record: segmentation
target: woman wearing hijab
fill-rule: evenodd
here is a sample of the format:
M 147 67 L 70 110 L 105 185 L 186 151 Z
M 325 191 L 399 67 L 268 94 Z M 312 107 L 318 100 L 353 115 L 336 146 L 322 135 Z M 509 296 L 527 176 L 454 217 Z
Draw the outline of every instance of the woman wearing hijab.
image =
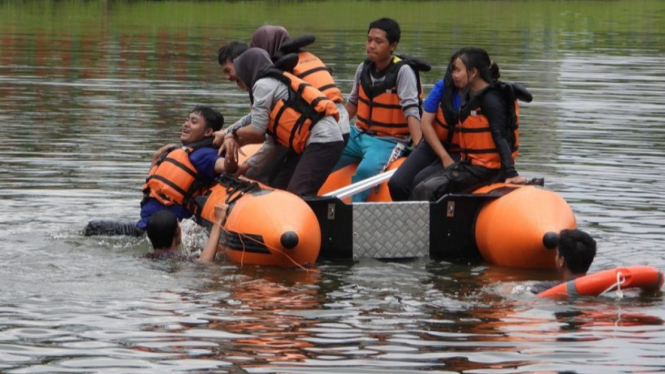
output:
M 258 48 L 251 48 L 233 61 L 238 79 L 238 86 L 252 94 L 254 101 L 250 115 L 252 124 L 242 127 L 236 127 L 226 136 L 225 140 L 236 141 L 241 145 L 264 142 L 267 134 L 274 141 L 289 149 L 291 154 L 273 179 L 273 185 L 287 185 L 286 190 L 301 196 L 315 196 L 329 175 L 344 149 L 344 144 L 341 132 L 337 123 L 339 114 L 334 103 L 319 91 L 290 73 L 276 69 L 266 51 Z M 255 159 L 253 167 L 258 167 L 272 158 L 269 153 L 263 153 L 260 160 Z M 231 162 L 237 162 L 237 155 L 229 158 Z
M 271 25 L 265 25 L 257 29 L 252 36 L 248 46 L 264 49 L 274 62 L 287 53 L 296 53 L 298 56 L 298 63 L 293 69 L 293 74 L 312 85 L 323 93 L 335 103 L 340 114 L 338 123 L 346 142 L 350 129 L 348 113 L 345 107 L 342 93 L 336 84 L 332 76 L 329 68 L 316 56 L 312 53 L 299 48 L 297 40 L 291 39 L 288 32 L 284 27 Z M 304 37 L 305 43 L 313 42 L 314 37 L 308 38 Z

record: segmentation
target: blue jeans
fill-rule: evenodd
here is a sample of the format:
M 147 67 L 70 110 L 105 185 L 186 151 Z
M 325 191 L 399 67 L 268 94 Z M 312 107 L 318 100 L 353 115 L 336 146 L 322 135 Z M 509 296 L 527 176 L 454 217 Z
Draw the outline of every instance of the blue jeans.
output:
M 399 144 L 396 140 L 383 138 L 363 133 L 354 126 L 351 126 L 350 133 L 350 137 L 341 157 L 333 170 L 337 170 L 350 164 L 359 162 L 356 172 L 352 177 L 352 183 L 358 182 L 378 174 L 389 160 L 394 148 Z M 352 202 L 365 202 L 370 193 L 371 188 L 352 196 Z

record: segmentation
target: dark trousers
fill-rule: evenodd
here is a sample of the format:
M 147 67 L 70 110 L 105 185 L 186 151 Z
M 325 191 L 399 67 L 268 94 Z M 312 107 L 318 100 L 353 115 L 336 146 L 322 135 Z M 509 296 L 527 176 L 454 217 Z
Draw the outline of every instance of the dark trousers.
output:
M 138 237 L 144 235 L 144 230 L 138 228 L 134 222 L 105 221 L 106 220 L 93 220 L 87 224 L 84 230 L 84 236 L 117 236 L 121 235 L 134 236 Z
M 341 155 L 344 149 L 344 142 L 342 141 L 327 143 L 311 143 L 305 147 L 305 149 L 301 155 L 290 154 L 285 160 L 276 176 L 272 180 L 271 186 L 286 190 L 302 197 L 307 196 L 316 196 L 318 191 L 325 182 Z
M 290 153 L 289 149 L 285 147 L 280 147 L 280 149 L 273 158 L 266 163 L 261 169 L 250 168 L 247 172 L 246 176 L 249 178 L 264 184 L 272 186 L 271 182 L 274 177 L 285 162 Z
M 451 193 L 456 193 L 469 192 L 483 186 L 503 180 L 503 174 L 501 169 L 489 169 L 481 166 L 473 165 L 467 161 L 460 161 L 430 176 L 419 184 L 415 186 L 411 195 L 411 200 L 419 200 L 436 201 L 445 195 Z
M 426 141 L 422 141 L 408 156 L 388 182 L 389 191 L 393 201 L 405 201 L 409 199 L 413 190 L 417 185 L 430 176 L 444 169 L 441 160 L 431 147 Z M 459 156 L 456 153 L 450 156 L 457 161 Z

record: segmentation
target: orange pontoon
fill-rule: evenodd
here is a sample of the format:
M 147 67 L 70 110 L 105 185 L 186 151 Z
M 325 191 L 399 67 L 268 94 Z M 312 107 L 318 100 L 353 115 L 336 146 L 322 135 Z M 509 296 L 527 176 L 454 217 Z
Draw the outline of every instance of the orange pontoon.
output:
M 297 196 L 285 191 L 273 189 L 251 181 L 228 177 L 221 177 L 218 184 L 209 190 L 204 196 L 197 198 L 197 220 L 206 227 L 214 223 L 214 206 L 223 203 L 228 204 L 229 208 L 219 244 L 219 249 L 230 261 L 243 265 L 271 265 L 285 267 L 291 267 L 315 262 L 319 254 L 321 235 L 316 217 L 307 204 Z

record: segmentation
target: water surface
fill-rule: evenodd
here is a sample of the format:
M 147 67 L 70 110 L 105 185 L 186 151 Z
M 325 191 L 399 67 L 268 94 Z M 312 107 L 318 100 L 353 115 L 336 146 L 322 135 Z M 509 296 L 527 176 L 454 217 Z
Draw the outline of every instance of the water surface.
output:
M 356 66 L 363 59 L 366 28 L 371 20 L 387 14 L 401 22 L 403 34 L 398 51 L 423 57 L 434 64 L 433 72 L 422 75 L 426 93 L 443 74 L 444 62 L 455 49 L 469 44 L 486 48 L 501 67 L 503 79 L 524 83 L 534 94 L 534 103 L 522 105 L 520 173 L 528 177 L 545 177 L 547 187 L 561 194 L 575 211 L 579 226 L 596 236 L 600 247 L 592 272 L 623 265 L 648 264 L 664 270 L 665 152 L 665 2 L 645 1 L 562 1 L 381 2 L 369 1 L 276 2 L 0 1 L 0 213 L 0 287 L 0 371 L 11 373 L 75 372 L 302 372 L 407 373 L 420 371 L 482 373 L 531 372 L 662 372 L 665 368 L 663 357 L 665 306 L 661 293 L 557 302 L 537 299 L 523 292 L 525 283 L 556 277 L 551 273 L 508 269 L 481 264 L 454 264 L 426 259 L 394 264 L 370 260 L 319 263 L 314 272 L 261 268 L 241 268 L 231 264 L 155 263 L 138 258 L 150 248 L 145 238 L 84 238 L 80 232 L 88 220 L 101 218 L 133 221 L 138 218 L 140 189 L 153 150 L 173 140 L 188 110 L 201 103 L 221 109 L 230 124 L 248 109 L 247 95 L 225 80 L 215 59 L 218 47 L 231 40 L 247 41 L 255 27 L 268 23 L 284 25 L 295 36 L 312 32 L 318 39 L 311 49 L 333 68 L 342 90 L 348 95 Z M 186 249 L 199 249 L 206 238 L 193 224 L 186 224 Z

